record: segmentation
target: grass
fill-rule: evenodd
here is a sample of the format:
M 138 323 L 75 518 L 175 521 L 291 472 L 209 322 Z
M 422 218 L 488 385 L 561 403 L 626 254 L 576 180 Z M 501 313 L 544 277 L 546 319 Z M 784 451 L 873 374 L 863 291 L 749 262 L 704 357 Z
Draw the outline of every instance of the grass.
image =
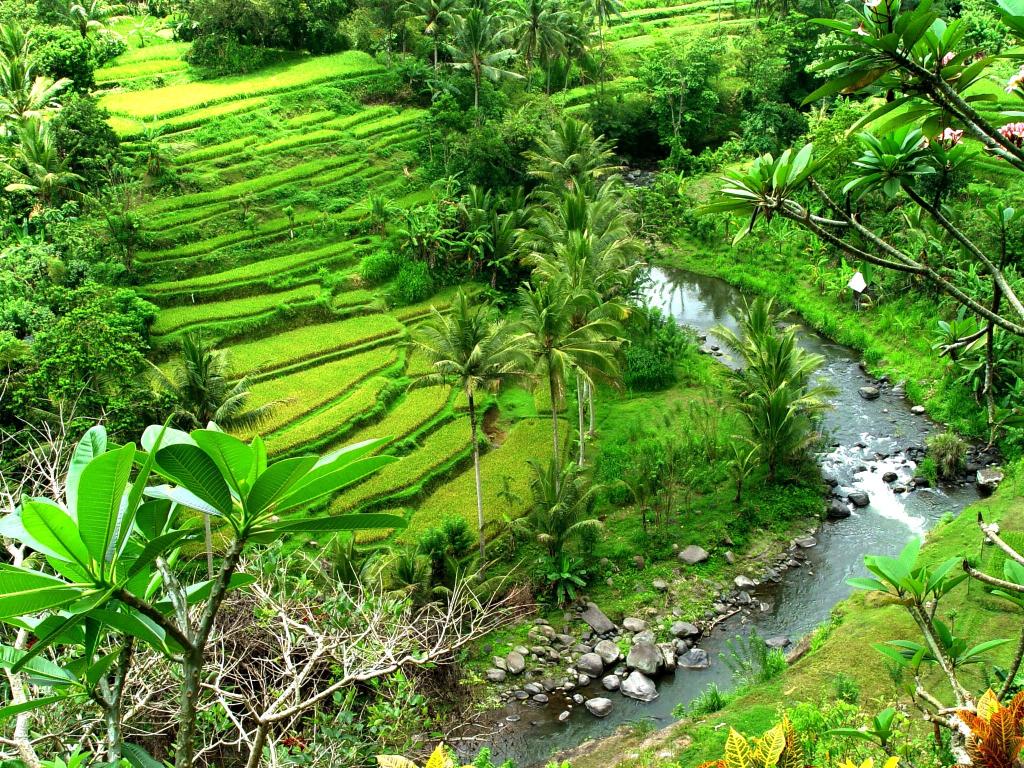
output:
M 112 93 L 101 97 L 100 104 L 114 114 L 145 120 L 179 115 L 224 101 L 281 92 L 338 78 L 380 71 L 380 66 L 365 52 L 347 51 L 327 56 L 311 57 L 265 69 L 254 75 L 236 76 L 127 93 Z
M 267 312 L 272 312 L 282 306 L 315 300 L 321 292 L 320 285 L 312 284 L 285 291 L 208 303 L 167 308 L 159 314 L 150 331 L 155 335 L 163 335 L 195 325 L 225 321 L 254 316 Z
M 500 446 L 487 451 L 481 459 L 481 484 L 486 525 L 492 525 L 501 519 L 503 512 L 518 517 L 525 513 L 530 496 L 529 487 L 532 471 L 525 457 L 547 462 L 551 453 L 551 423 L 549 419 L 525 419 L 513 423 Z M 477 527 L 475 478 L 473 468 L 469 467 L 433 491 L 418 507 L 410 519 L 409 526 L 401 535 L 401 539 L 415 539 L 426 529 L 439 523 L 449 515 L 463 516 L 473 531 Z M 523 501 L 510 507 L 499 494 L 504 489 L 504 477 L 510 478 L 510 489 Z
M 282 401 L 270 418 L 260 425 L 258 432 L 264 435 L 287 426 L 303 416 L 332 401 L 350 393 L 359 383 L 396 363 L 400 354 L 393 346 L 373 350 L 343 358 L 287 375 L 265 380 L 253 386 L 251 390 L 251 403 L 256 406 L 276 401 Z M 248 441 L 254 435 L 250 432 L 239 436 Z
M 385 417 L 378 422 L 364 428 L 350 439 L 354 443 L 374 437 L 388 437 L 388 446 L 410 437 L 435 420 L 448 408 L 450 394 L 444 387 L 414 388 L 393 404 Z
M 334 322 L 307 326 L 294 329 L 265 338 L 239 344 L 228 348 L 233 369 L 238 376 L 275 370 L 382 339 L 400 336 L 404 327 L 388 314 L 372 314 Z

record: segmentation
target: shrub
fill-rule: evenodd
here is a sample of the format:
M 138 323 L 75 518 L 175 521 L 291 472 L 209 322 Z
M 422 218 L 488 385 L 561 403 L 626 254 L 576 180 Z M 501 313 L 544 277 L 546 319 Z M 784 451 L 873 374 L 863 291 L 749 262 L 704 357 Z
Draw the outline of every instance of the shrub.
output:
M 857 683 L 854 679 L 843 673 L 839 673 L 835 677 L 832 684 L 833 692 L 836 699 L 852 704 L 858 703 L 860 694 L 860 690 Z
M 722 710 L 729 702 L 729 695 L 721 690 L 716 683 L 712 682 L 690 703 L 688 708 L 678 704 L 672 715 L 680 718 L 688 714 L 697 717 L 712 714 Z
M 97 66 L 101 66 L 125 52 L 127 48 L 127 44 L 121 35 L 111 30 L 101 29 L 92 39 L 93 54 Z
M 191 65 L 201 69 L 206 76 L 217 76 L 247 73 L 258 69 L 275 60 L 280 58 L 280 53 L 275 50 L 241 43 L 231 35 L 212 34 L 198 37 L 186 57 L 186 61 Z
M 33 32 L 34 43 L 32 56 L 39 70 L 46 75 L 56 80 L 65 77 L 72 80 L 75 89 L 83 93 L 87 92 L 95 86 L 94 73 L 94 62 L 90 43 L 75 30 L 64 27 L 41 28 Z
M 662 389 L 675 384 L 677 365 L 688 343 L 685 333 L 671 317 L 666 317 L 656 310 L 652 310 L 637 319 L 631 334 L 631 342 L 625 353 L 624 383 L 632 390 L 646 391 Z
M 391 293 L 392 302 L 399 306 L 410 305 L 427 299 L 435 292 L 435 285 L 427 264 L 420 261 L 407 261 L 401 265 L 398 272 L 395 285 Z
M 382 248 L 366 255 L 361 259 L 359 268 L 361 277 L 364 283 L 373 286 L 384 282 L 395 276 L 401 268 L 403 259 L 397 252 Z
M 99 185 L 106 177 L 107 171 L 119 158 L 120 146 L 119 139 L 107 122 L 109 115 L 92 97 L 72 93 L 64 101 L 63 107 L 52 120 L 52 131 L 59 153 L 68 160 L 68 169 L 83 176 L 90 185 Z
M 947 479 L 955 476 L 964 469 L 967 446 L 957 435 L 951 432 L 945 432 L 928 438 L 926 442 L 929 457 L 934 460 L 937 472 L 939 478 Z

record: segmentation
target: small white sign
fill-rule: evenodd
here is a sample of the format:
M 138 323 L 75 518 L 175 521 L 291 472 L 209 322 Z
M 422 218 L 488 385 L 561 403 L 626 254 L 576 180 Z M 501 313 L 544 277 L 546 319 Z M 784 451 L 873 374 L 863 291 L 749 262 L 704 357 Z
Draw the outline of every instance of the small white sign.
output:
M 848 283 L 848 287 L 858 294 L 863 292 L 867 286 L 867 284 L 861 272 L 857 271 Z

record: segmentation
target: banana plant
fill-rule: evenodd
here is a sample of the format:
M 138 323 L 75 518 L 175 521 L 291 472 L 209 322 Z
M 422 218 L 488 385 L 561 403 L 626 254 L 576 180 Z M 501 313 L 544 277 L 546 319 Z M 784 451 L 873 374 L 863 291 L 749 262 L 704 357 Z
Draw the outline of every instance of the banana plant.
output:
M 111 445 L 102 426 L 90 428 L 72 454 L 63 499 L 23 498 L 18 509 L 0 521 L 0 534 L 34 549 L 31 566 L 0 565 L 0 621 L 30 631 L 37 639 L 29 651 L 0 653 L 0 664 L 15 672 L 35 673 L 43 659 L 39 654 L 56 643 L 83 647 L 80 675 L 70 674 L 51 686 L 55 696 L 91 690 L 112 667 L 122 689 L 130 671 L 132 643 L 147 643 L 182 668 L 175 763 L 182 768 L 192 765 L 198 701 L 207 645 L 226 592 L 250 584 L 253 578 L 237 571 L 245 548 L 293 533 L 404 527 L 403 518 L 379 514 L 328 515 L 304 513 L 334 493 L 378 470 L 394 457 L 372 455 L 383 440 L 370 440 L 340 449 L 324 457 L 301 456 L 270 463 L 261 437 L 246 443 L 211 425 L 188 433 L 162 426 L 147 427 L 138 445 Z M 204 517 L 217 518 L 223 537 L 222 563 L 212 579 L 192 581 L 183 565 L 182 545 L 202 538 Z M 112 691 L 107 719 L 109 740 L 120 740 L 120 696 Z M 103 653 L 100 638 L 117 637 L 115 652 Z M 121 745 L 110 743 L 107 751 L 118 757 Z

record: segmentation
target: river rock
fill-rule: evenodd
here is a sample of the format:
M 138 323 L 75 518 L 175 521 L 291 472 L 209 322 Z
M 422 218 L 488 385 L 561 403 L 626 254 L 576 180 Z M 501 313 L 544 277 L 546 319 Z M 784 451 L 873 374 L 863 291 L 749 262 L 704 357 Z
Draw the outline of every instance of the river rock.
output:
M 589 602 L 580 617 L 585 623 L 589 625 L 594 632 L 599 635 L 614 631 L 616 627 L 604 613 L 596 604 Z
M 585 701 L 585 697 L 581 694 L 577 693 L 572 696 L 573 702 L 577 705 L 582 705 Z
M 868 506 L 870 499 L 868 493 L 861 491 L 854 491 L 849 493 L 847 497 L 850 502 L 856 507 L 860 508 Z
M 633 558 L 633 563 L 634 567 L 638 570 L 643 570 L 645 567 L 645 558 L 641 555 L 635 555 Z
M 646 642 L 642 642 L 635 645 L 631 648 L 626 660 L 627 667 L 631 669 L 636 670 L 648 675 L 655 675 L 663 664 L 663 661 L 660 651 L 652 643 Z
M 662 657 L 662 661 L 663 669 L 667 671 L 673 671 L 676 667 L 676 655 L 673 643 L 659 643 L 657 647 Z
M 539 704 L 548 704 L 549 698 L 545 693 L 539 693 L 532 696 L 533 701 Z
M 691 648 L 684 654 L 678 657 L 677 662 L 677 666 L 686 669 L 703 669 L 710 666 L 710 661 L 707 653 L 704 649 L 698 648 Z
M 604 662 L 602 658 L 599 654 L 591 652 L 583 655 L 578 659 L 575 665 L 578 671 L 591 677 L 597 677 L 604 671 Z
M 707 561 L 710 555 L 704 548 L 696 545 L 689 545 L 679 553 L 678 558 L 681 562 L 690 565 L 694 565 Z
M 980 492 L 987 494 L 991 494 L 1004 479 L 1004 473 L 1001 469 L 994 467 L 977 470 L 975 478 L 976 484 Z
M 700 629 L 695 625 L 689 622 L 681 621 L 677 621 L 672 624 L 670 630 L 673 636 L 680 638 L 689 638 L 701 635 Z
M 851 516 L 851 511 L 847 505 L 838 499 L 832 499 L 829 504 L 826 515 L 830 519 L 834 520 L 847 518 Z
M 884 482 L 889 483 L 895 482 L 898 478 L 898 474 L 896 472 L 888 471 L 883 474 L 882 478 Z
M 507 671 L 507 663 L 505 657 L 496 656 L 492 656 L 492 662 L 493 666 L 503 671 Z
M 564 711 L 559 714 L 558 719 L 560 722 L 564 722 L 569 719 L 571 713 L 568 711 Z
M 505 681 L 506 677 L 506 673 L 504 670 L 497 668 L 491 668 L 486 671 L 486 679 L 492 683 L 501 683 Z
M 736 561 L 736 557 L 731 550 L 727 550 L 724 554 L 724 558 L 729 565 L 733 565 Z
M 633 617 L 626 617 L 622 623 L 622 627 L 627 631 L 636 633 L 638 632 L 642 632 L 647 629 L 647 622 L 641 619 Z
M 925 408 L 920 405 L 916 405 L 911 408 L 911 412 L 916 415 L 923 415 L 925 412 Z
M 790 639 L 785 636 L 776 636 L 765 639 L 765 644 L 768 648 L 775 649 L 782 649 L 790 644 Z
M 556 636 L 557 636 L 555 630 L 548 624 L 538 624 L 530 631 L 539 636 L 546 638 L 549 642 L 555 640 Z
M 585 703 L 586 708 L 593 716 L 602 718 L 608 715 L 611 711 L 613 704 L 610 699 L 603 697 L 597 697 L 587 700 Z
M 567 648 L 575 644 L 575 639 L 573 636 L 566 634 L 557 634 L 556 637 L 556 641 L 562 646 Z
M 600 640 L 594 647 L 594 651 L 601 659 L 606 666 L 617 662 L 621 656 L 621 652 L 617 644 L 610 640 Z
M 641 642 L 651 643 L 655 643 L 655 636 L 652 630 L 648 629 L 635 634 L 632 639 L 632 644 L 643 643 Z
M 756 588 L 757 582 L 749 577 L 744 575 L 740 575 L 734 578 L 734 583 L 737 588 L 744 590 L 748 590 Z
M 512 694 L 513 698 L 520 701 L 524 701 L 530 697 L 530 695 L 527 691 L 523 690 L 515 690 Z
M 534 682 L 526 684 L 523 688 L 529 695 L 534 695 L 542 693 L 543 690 L 539 683 Z
M 668 585 L 666 581 L 662 579 L 656 579 L 652 581 L 652 587 L 655 591 L 660 592 L 666 592 L 668 589 Z
M 618 691 L 622 682 L 618 676 L 612 674 L 602 678 L 602 686 L 609 691 Z
M 858 391 L 861 397 L 866 400 L 874 400 L 880 398 L 880 390 L 874 386 L 863 386 Z
M 817 539 L 813 536 L 809 536 L 797 537 L 794 541 L 797 547 L 804 549 L 812 548 L 817 545 Z
M 621 684 L 620 690 L 624 696 L 645 702 L 651 702 L 659 696 L 654 682 L 642 673 L 638 671 L 634 670 Z

